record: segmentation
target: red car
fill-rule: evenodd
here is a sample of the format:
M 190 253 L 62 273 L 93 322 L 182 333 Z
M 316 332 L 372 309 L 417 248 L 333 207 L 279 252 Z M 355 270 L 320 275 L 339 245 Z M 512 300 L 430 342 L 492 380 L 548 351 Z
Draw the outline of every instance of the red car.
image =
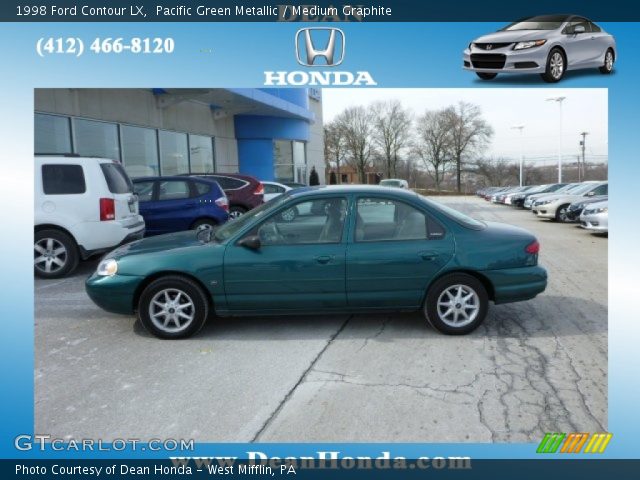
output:
M 216 181 L 224 191 L 227 197 L 229 204 L 229 218 L 232 219 L 239 217 L 248 211 L 264 203 L 264 188 L 262 183 L 254 177 L 246 175 L 221 173 L 222 174 L 202 174 L 193 176 L 205 177 Z

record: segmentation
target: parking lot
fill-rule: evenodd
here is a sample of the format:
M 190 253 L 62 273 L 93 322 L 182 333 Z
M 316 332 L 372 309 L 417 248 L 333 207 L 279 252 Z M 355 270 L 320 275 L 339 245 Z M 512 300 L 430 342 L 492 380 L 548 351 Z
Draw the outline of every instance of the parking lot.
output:
M 469 336 L 443 336 L 427 326 L 421 314 L 240 318 L 214 319 L 195 338 L 179 341 L 161 341 L 145 332 L 134 318 L 109 314 L 96 307 L 84 293 L 83 281 L 96 266 L 96 261 L 83 263 L 73 276 L 62 280 L 35 280 L 35 432 L 70 438 L 193 438 L 200 441 L 239 442 L 387 441 L 396 442 L 513 442 L 538 441 L 547 431 L 572 432 L 606 431 L 607 423 L 607 239 L 587 232 L 574 225 L 537 220 L 530 212 L 492 204 L 476 197 L 444 197 L 439 200 L 479 219 L 517 224 L 536 234 L 542 246 L 540 261 L 549 271 L 549 286 L 544 294 L 527 302 L 492 306 L 486 322 Z

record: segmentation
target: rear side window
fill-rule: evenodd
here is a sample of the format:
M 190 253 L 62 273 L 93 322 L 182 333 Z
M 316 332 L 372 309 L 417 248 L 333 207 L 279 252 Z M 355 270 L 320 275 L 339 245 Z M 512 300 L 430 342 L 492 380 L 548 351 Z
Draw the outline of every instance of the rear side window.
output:
M 115 163 L 101 163 L 100 165 L 110 192 L 116 194 L 124 194 L 133 192 L 133 186 L 123 167 L 119 164 Z
M 83 169 L 81 165 L 71 165 L 49 164 L 42 166 L 42 181 L 44 193 L 51 195 L 74 194 L 80 194 L 85 193 L 86 187 Z
M 602 184 L 592 190 L 594 196 L 595 195 L 607 195 L 608 193 L 608 184 Z
M 189 183 L 185 181 L 170 180 L 166 181 L 159 181 L 158 198 L 160 200 L 173 200 L 186 199 L 190 197 L 190 192 Z
M 216 176 L 215 179 L 221 187 L 222 189 L 227 190 L 232 190 L 241 188 L 245 186 L 246 182 L 231 177 L 221 176 L 220 177 Z
M 211 191 L 211 187 L 210 185 L 203 182 L 194 182 L 194 183 L 198 197 L 199 196 L 207 194 Z

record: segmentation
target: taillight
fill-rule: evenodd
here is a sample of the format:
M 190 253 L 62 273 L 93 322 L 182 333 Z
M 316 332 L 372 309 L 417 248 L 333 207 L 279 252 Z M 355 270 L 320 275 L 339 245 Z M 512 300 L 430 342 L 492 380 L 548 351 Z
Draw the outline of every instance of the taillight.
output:
M 528 245 L 525 249 L 525 252 L 529 254 L 538 254 L 540 250 L 540 245 L 538 241 L 534 240 L 533 242 Z
M 115 203 L 114 199 L 110 198 L 102 198 L 99 200 L 100 212 L 100 221 L 107 221 L 115 219 Z
M 264 193 L 264 187 L 262 183 L 260 181 L 257 186 L 253 193 L 256 195 L 263 195 Z
M 222 197 L 215 200 L 216 205 L 221 208 L 227 212 L 229 211 L 229 206 L 228 201 L 226 197 Z

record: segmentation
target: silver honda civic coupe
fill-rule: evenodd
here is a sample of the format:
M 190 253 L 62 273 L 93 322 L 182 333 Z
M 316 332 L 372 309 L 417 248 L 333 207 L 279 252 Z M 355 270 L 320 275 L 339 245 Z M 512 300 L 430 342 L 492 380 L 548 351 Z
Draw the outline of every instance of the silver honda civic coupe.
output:
M 463 68 L 475 72 L 482 80 L 491 80 L 501 73 L 539 73 L 546 82 L 558 82 L 567 70 L 598 68 L 603 75 L 611 73 L 617 57 L 615 38 L 587 18 L 574 15 L 543 15 L 527 18 L 511 24 L 496 32 L 477 38 L 463 51 Z

